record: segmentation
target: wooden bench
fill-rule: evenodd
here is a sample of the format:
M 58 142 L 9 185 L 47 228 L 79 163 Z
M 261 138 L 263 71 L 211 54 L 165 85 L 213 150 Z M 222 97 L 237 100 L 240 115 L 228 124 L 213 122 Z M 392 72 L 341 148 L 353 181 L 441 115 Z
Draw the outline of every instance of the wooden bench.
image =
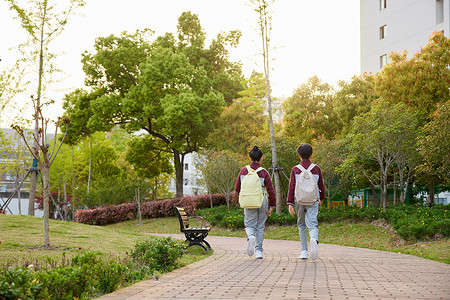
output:
M 185 234 L 186 239 L 189 243 L 189 247 L 193 245 L 200 245 L 207 253 L 211 248 L 209 243 L 204 240 L 208 234 L 211 228 L 209 227 L 189 227 L 189 219 L 193 217 L 188 217 L 183 207 L 174 207 L 180 223 L 180 231 Z

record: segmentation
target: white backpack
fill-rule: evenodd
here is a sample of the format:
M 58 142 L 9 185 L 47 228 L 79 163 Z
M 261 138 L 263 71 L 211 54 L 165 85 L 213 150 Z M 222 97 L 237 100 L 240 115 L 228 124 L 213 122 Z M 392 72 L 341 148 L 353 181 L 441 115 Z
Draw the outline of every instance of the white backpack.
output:
M 312 205 L 317 201 L 318 197 L 318 186 L 317 181 L 315 177 L 311 171 L 316 165 L 312 164 L 306 169 L 302 166 L 299 163 L 296 167 L 300 169 L 302 172 L 296 176 L 295 193 L 295 198 L 298 203 L 305 206 Z
M 239 203 L 241 208 L 260 208 L 264 200 L 264 192 L 265 188 L 264 188 L 260 178 L 257 173 L 265 168 L 259 167 L 258 169 L 254 170 L 247 166 L 248 173 L 241 179 L 241 189 L 239 195 Z

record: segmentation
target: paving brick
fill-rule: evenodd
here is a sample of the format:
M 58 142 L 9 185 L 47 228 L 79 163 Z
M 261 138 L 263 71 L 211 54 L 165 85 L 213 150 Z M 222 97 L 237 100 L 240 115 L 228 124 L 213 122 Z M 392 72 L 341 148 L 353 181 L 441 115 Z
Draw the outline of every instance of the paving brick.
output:
M 450 299 L 450 291 L 448 281 L 450 277 L 450 265 L 403 254 L 350 247 L 323 244 L 319 245 L 319 259 L 315 260 L 301 260 L 297 258 L 300 251 L 300 242 L 264 240 L 264 260 L 259 260 L 245 255 L 246 239 L 208 236 L 207 240 L 214 249 L 214 254 L 203 260 L 161 276 L 159 280 L 147 280 L 98 298 L 103 300 L 175 299 L 346 299 Z M 171 235 L 176 238 L 183 239 L 183 235 Z

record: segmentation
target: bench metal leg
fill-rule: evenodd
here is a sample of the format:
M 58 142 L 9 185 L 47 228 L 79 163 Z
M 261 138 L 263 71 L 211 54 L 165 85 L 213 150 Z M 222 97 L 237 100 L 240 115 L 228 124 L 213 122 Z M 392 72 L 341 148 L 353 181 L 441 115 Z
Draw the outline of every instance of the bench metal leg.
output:
M 202 247 L 206 252 L 209 252 L 208 248 L 209 249 L 211 249 L 211 247 L 208 242 L 207 242 L 203 239 L 209 234 L 207 233 L 185 233 L 186 239 L 189 243 L 189 247 L 193 245 L 197 245 Z

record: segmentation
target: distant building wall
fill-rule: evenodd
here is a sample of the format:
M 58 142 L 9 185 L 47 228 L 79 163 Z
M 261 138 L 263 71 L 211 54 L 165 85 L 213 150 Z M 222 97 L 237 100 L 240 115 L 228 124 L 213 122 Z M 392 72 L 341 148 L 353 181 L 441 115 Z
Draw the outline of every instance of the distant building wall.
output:
M 450 37 L 450 0 L 360 0 L 361 69 L 361 73 L 367 72 L 374 73 L 379 72 L 384 64 L 389 63 L 388 56 L 390 52 L 402 52 L 406 49 L 410 58 L 415 51 L 425 46 L 431 34 L 436 31 L 442 31 L 446 37 Z
M 183 173 L 183 195 L 190 196 L 199 194 L 203 194 L 207 192 L 205 187 L 201 185 L 199 181 L 201 177 L 201 175 L 195 166 L 195 161 L 198 154 L 194 153 L 190 153 L 185 156 L 184 160 Z M 176 194 L 176 183 L 173 177 L 170 182 L 169 189 L 170 193 Z

